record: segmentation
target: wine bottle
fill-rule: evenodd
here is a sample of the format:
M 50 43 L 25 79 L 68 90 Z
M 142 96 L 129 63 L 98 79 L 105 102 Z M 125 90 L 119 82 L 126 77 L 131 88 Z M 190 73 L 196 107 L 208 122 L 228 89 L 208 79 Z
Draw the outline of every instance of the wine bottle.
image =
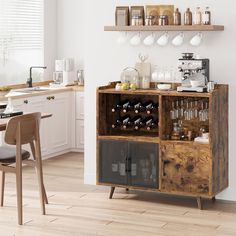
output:
M 116 120 L 117 121 L 113 124 L 112 125 L 113 130 L 114 128 L 121 127 L 121 125 L 124 129 L 124 125 L 126 125 L 130 120 L 130 116 L 128 115 L 126 115 L 122 117 L 121 118 Z
M 147 125 L 147 130 L 149 131 L 156 128 L 157 126 L 157 122 L 154 121 L 150 123 Z
M 143 123 L 142 120 L 143 120 L 141 116 L 136 116 L 135 118 L 134 116 L 133 126 L 134 124 L 134 129 L 137 130 L 138 130 L 143 127 Z
M 157 120 L 156 122 L 152 116 L 149 116 L 145 122 L 145 126 L 148 131 L 150 131 L 152 129 L 156 128 L 158 123 Z
M 150 114 L 157 110 L 157 105 L 154 104 L 154 102 L 150 101 L 149 101 L 144 104 L 144 109 L 145 109 L 147 114 Z
M 156 127 L 157 127 L 157 125 L 155 121 L 153 116 L 149 116 L 145 118 L 140 122 L 142 122 L 141 126 L 142 124 L 142 127 L 146 127 L 147 130 L 150 130 Z
M 137 114 L 143 111 L 144 109 L 144 108 L 141 102 L 139 101 L 135 103 L 134 106 L 134 112 Z
M 117 119 L 115 123 L 113 124 L 112 125 L 113 130 L 114 129 L 121 126 L 122 123 L 120 119 Z
M 113 107 L 111 111 L 114 113 L 115 111 L 120 110 L 124 107 L 125 107 L 128 105 L 126 104 L 130 102 L 127 100 L 125 100 L 115 105 L 115 107 Z
M 124 103 L 122 107 L 123 109 L 123 113 L 127 113 L 127 111 L 131 111 L 133 107 L 133 104 L 129 101 L 128 100 L 125 104 Z
M 123 129 L 127 129 L 128 127 L 132 126 L 132 121 L 130 116 L 128 115 L 126 115 L 122 117 L 122 127 Z

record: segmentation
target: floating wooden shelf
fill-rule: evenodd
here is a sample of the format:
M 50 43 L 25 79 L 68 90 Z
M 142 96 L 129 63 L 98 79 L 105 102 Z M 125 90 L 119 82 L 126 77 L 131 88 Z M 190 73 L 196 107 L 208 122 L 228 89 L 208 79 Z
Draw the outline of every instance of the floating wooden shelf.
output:
M 171 25 L 163 26 L 158 26 L 154 25 L 156 26 L 106 26 L 104 27 L 104 31 L 222 31 L 224 30 L 224 26 L 222 25 L 194 25 L 188 26 L 184 25 L 178 26 Z

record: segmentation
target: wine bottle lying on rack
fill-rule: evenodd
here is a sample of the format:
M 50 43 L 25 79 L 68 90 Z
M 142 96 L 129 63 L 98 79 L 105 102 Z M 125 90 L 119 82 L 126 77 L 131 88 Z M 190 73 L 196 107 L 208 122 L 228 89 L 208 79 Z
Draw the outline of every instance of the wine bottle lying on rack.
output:
M 139 101 L 135 103 L 133 108 L 135 113 L 137 114 L 143 112 L 144 110 L 144 108 L 141 102 Z
M 129 115 L 126 115 L 124 116 L 119 119 L 118 118 L 114 124 L 112 124 L 112 128 L 114 129 L 118 127 L 123 127 L 123 129 L 125 125 L 126 126 L 130 120 L 131 119 Z
M 155 121 L 153 116 L 149 116 L 145 118 L 142 122 L 143 123 L 142 126 L 145 127 L 149 132 L 152 128 L 153 129 L 157 127 L 157 121 Z
M 141 105 L 141 103 L 135 100 L 136 101 L 131 102 L 125 106 L 123 108 L 123 112 L 125 113 L 129 111 L 133 111 L 134 109 L 137 105 L 138 104 L 140 103 Z
M 123 129 L 126 129 L 130 127 L 134 126 L 139 123 L 142 119 L 142 117 L 138 115 L 139 116 L 136 116 L 127 121 L 127 123 L 123 125 Z
M 155 105 L 153 101 L 149 101 L 143 104 L 144 109 L 148 115 L 149 114 L 150 114 L 156 111 L 157 110 L 157 106 L 156 103 Z
M 122 101 L 119 103 L 114 106 L 116 107 L 113 107 L 111 111 L 114 113 L 115 111 L 120 110 L 125 108 L 130 104 L 129 100 L 125 100 L 123 101 Z

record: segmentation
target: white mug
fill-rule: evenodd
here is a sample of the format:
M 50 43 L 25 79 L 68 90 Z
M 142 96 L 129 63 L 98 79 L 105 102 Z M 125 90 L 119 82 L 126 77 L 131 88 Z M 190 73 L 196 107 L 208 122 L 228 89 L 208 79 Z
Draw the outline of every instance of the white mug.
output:
M 200 31 L 199 33 L 198 33 L 193 37 L 192 38 L 190 41 L 190 44 L 193 46 L 199 46 L 201 44 L 203 35 L 202 34 Z
M 168 44 L 169 39 L 169 35 L 167 32 L 165 33 L 161 36 L 158 38 L 157 43 L 159 46 L 164 46 Z
M 143 40 L 143 44 L 147 46 L 150 46 L 154 44 L 154 40 L 155 40 L 153 33 L 151 34 L 144 38 L 146 39 Z
M 175 46 L 181 46 L 183 44 L 184 40 L 184 35 L 181 31 L 181 33 L 174 37 L 172 41 L 172 44 Z
M 140 34 L 138 34 L 134 35 L 132 38 L 131 36 L 130 43 L 131 45 L 136 46 L 140 45 L 141 41 L 141 39 Z
M 121 45 L 126 43 L 127 39 L 127 33 L 121 33 L 117 39 L 117 44 Z

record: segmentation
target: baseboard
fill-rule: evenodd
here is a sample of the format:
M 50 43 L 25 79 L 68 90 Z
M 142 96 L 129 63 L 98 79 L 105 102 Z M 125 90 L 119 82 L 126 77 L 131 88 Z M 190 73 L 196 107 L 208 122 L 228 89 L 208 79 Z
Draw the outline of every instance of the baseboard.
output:
M 55 157 L 56 156 L 62 155 L 70 152 L 74 152 L 83 153 L 83 150 L 70 148 L 71 149 L 67 149 L 59 152 L 52 153 L 50 154 L 44 155 L 42 159 L 44 160 Z
M 228 188 L 221 193 L 216 196 L 217 199 L 228 201 L 236 201 L 236 188 L 230 187 Z

